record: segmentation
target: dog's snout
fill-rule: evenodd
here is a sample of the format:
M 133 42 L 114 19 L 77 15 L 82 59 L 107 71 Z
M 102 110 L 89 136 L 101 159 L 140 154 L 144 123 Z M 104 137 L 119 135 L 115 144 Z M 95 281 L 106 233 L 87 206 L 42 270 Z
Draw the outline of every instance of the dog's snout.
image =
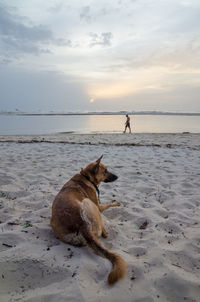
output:
M 118 176 L 113 174 L 113 181 L 117 180 L 118 178 Z
M 110 182 L 112 182 L 118 179 L 118 176 L 114 175 L 116 174 L 109 173 L 104 181 L 105 183 Z

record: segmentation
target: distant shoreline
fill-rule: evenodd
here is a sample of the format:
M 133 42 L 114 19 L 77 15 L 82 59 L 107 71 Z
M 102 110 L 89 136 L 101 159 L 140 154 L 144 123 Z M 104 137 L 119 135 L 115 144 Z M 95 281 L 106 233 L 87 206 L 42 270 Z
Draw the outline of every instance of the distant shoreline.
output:
M 198 113 L 189 113 L 179 112 L 181 113 L 175 112 L 167 112 L 147 111 L 131 112 L 129 111 L 121 111 L 117 112 L 84 112 L 80 113 L 74 112 L 66 112 L 68 113 L 62 112 L 55 112 L 39 113 L 35 112 L 30 113 L 26 112 L 0 112 L 0 115 L 6 115 L 25 116 L 65 116 L 92 115 L 123 115 L 127 114 L 132 115 L 158 115 L 177 116 L 200 116 L 200 112 Z

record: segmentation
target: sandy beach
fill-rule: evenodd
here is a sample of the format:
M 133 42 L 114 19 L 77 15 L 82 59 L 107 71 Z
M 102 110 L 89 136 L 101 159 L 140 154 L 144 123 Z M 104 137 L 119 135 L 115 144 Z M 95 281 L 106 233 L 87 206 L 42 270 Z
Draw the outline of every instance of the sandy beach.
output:
M 126 302 L 200 302 L 200 138 L 200 134 L 89 134 L 81 135 L 70 133 L 34 136 L 0 136 L 0 282 L 0 302 L 24 301 L 35 302 L 93 301 Z M 100 185 L 100 203 L 120 201 L 121 206 L 104 211 L 103 216 L 108 232 L 108 238 L 100 240 L 105 246 L 121 255 L 127 261 L 127 275 L 112 287 L 108 286 L 106 280 L 111 267 L 108 261 L 96 255 L 88 247 L 80 248 L 62 243 L 56 238 L 50 227 L 51 206 L 54 198 L 64 183 L 89 163 L 97 159 L 102 153 L 104 156 L 102 162 L 119 177 L 116 182 Z

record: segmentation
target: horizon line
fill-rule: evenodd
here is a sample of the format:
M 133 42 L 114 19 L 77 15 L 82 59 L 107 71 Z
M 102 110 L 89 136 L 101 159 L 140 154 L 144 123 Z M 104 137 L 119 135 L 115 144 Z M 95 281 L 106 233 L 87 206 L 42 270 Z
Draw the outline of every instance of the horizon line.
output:
M 17 110 L 13 111 L 0 111 L 0 115 L 30 115 L 34 116 L 41 115 L 123 115 L 127 114 L 132 115 L 176 115 L 195 116 L 200 116 L 200 112 L 190 112 L 162 111 L 151 110 L 139 111 L 122 110 L 118 111 L 88 111 L 84 112 L 68 111 L 69 112 L 61 111 L 48 111 L 44 112 L 40 111 L 32 111 L 28 112 L 24 111 Z

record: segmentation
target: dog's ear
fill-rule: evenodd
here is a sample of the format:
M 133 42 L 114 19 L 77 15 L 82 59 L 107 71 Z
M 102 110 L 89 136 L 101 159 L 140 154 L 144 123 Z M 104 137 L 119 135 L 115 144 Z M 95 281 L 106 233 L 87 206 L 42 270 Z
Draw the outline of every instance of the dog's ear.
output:
M 103 153 L 100 158 L 96 161 L 98 165 L 99 165 L 103 156 Z
M 97 159 L 95 163 L 96 163 L 93 168 L 93 170 L 96 174 L 99 168 L 99 165 L 103 156 L 102 154 L 101 157 L 98 159 Z

